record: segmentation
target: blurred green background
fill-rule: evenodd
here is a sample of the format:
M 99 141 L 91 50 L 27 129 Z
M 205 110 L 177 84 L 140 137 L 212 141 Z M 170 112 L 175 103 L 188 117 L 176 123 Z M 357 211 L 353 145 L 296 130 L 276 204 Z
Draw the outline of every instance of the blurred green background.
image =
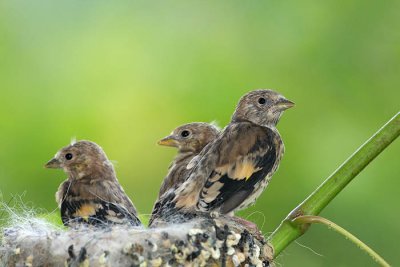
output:
M 240 214 L 258 224 L 266 234 L 271 232 L 286 215 L 380 127 L 400 109 L 400 1 L 218 1 L 161 1 L 157 2 L 105 1 L 0 1 L 0 190 L 5 201 L 25 192 L 23 200 L 32 206 L 50 211 L 57 209 L 53 194 L 65 176 L 62 171 L 43 169 L 44 163 L 72 138 L 93 140 L 104 148 L 110 159 L 115 160 L 119 180 L 142 214 L 150 213 L 158 188 L 175 150 L 156 146 L 156 141 L 170 132 L 175 126 L 192 121 L 217 121 L 223 126 L 228 122 L 239 97 L 250 90 L 258 88 L 274 88 L 296 103 L 296 107 L 285 113 L 278 127 L 286 145 L 286 154 L 272 182 L 255 206 Z M 400 185 L 400 144 L 397 140 L 352 182 L 322 214 L 349 230 L 374 248 L 392 264 L 400 266 L 400 258 L 397 244 L 400 239 L 399 221 Z M 290 247 L 276 260 L 283 266 L 374 266 L 374 262 L 364 253 L 335 233 L 317 225 Z

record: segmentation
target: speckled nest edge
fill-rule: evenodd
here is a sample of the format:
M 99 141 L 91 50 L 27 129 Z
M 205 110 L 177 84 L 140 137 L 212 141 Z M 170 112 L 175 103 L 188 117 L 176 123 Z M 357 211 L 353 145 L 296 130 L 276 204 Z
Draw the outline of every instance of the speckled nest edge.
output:
M 137 228 L 121 225 L 97 229 L 88 227 L 66 230 L 56 228 L 36 222 L 28 222 L 23 225 L 17 225 L 4 229 L 0 249 L 0 266 L 7 266 L 146 266 L 272 266 L 272 249 L 260 235 L 253 234 L 243 226 L 228 218 L 221 217 L 219 218 L 197 218 L 189 222 L 171 224 L 150 229 Z

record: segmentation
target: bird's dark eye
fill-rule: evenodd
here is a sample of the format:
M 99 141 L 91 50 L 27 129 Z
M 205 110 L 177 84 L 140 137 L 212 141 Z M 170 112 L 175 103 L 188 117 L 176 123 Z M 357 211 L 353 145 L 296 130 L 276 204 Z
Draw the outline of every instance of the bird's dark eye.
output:
M 65 156 L 65 157 L 67 160 L 71 160 L 73 157 L 74 156 L 70 153 L 67 153 Z
M 258 99 L 258 103 L 262 105 L 264 105 L 266 103 L 266 99 L 262 97 Z
M 181 136 L 184 137 L 188 137 L 190 134 L 190 132 L 186 130 L 185 130 L 181 132 Z

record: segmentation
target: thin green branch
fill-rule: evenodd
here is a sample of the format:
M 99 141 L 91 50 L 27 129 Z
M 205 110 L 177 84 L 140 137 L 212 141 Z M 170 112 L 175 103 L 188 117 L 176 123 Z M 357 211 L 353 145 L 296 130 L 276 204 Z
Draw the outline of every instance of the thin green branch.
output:
M 363 250 L 369 255 L 380 265 L 386 267 L 390 266 L 382 257 L 363 242 L 345 229 L 334 223 L 325 218 L 318 216 L 307 215 L 303 216 L 299 216 L 292 221 L 297 225 L 302 225 L 307 224 L 318 223 L 326 225 L 330 229 L 332 229 L 342 235 L 347 239 L 348 239 L 352 242 L 358 247 Z
M 297 225 L 293 223 L 293 219 L 300 216 L 307 215 L 318 215 L 341 190 L 359 173 L 378 155 L 391 143 L 400 135 L 400 111 L 353 154 L 304 201 L 291 212 L 271 235 L 268 239 L 274 250 L 275 257 L 292 242 L 303 234 L 307 229 L 309 225 Z

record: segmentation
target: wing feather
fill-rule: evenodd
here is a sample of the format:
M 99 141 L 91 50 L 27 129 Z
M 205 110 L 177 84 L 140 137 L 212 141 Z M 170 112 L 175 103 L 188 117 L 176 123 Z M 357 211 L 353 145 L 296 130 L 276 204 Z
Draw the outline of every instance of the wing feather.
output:
M 223 213 L 228 213 L 234 210 L 247 198 L 253 193 L 257 184 L 267 176 L 272 171 L 277 158 L 277 142 L 278 134 L 268 128 L 259 126 L 249 123 L 240 123 L 231 126 L 226 129 L 222 135 L 218 144 L 218 148 L 210 153 L 219 153 L 219 158 L 209 175 L 201 191 L 198 206 L 201 211 L 219 210 Z
M 94 225 L 121 223 L 127 222 L 135 226 L 141 224 L 136 215 L 137 213 L 135 208 L 130 200 L 126 195 L 122 188 L 118 183 L 108 181 L 90 182 L 92 183 L 75 182 L 70 181 L 63 183 L 65 184 L 57 194 L 57 200 L 60 204 L 61 216 L 64 225 L 71 225 L 75 223 L 86 223 Z

